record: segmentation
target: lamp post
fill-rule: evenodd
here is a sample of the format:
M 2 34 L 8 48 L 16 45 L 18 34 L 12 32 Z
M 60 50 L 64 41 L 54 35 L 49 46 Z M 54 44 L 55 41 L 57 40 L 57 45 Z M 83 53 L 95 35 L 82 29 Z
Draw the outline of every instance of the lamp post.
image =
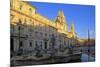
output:
M 76 45 L 78 45 L 77 37 L 78 39 L 77 34 L 76 32 L 76 34 Z
M 90 61 L 90 32 L 88 28 L 88 61 Z

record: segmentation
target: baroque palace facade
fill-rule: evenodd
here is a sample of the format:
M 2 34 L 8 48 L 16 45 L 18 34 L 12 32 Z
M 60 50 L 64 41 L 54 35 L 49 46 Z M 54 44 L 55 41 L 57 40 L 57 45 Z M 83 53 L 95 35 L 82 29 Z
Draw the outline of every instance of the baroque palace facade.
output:
M 29 3 L 22 1 L 14 0 L 9 1 L 11 2 L 10 6 L 12 7 L 10 8 L 11 12 L 10 15 L 11 19 L 10 24 L 11 30 L 10 28 L 11 36 L 11 53 L 21 53 L 25 54 L 23 53 L 28 53 L 32 52 L 35 53 L 35 50 L 46 51 L 55 50 L 59 51 L 61 49 L 65 49 L 72 44 L 75 44 L 75 39 L 76 41 L 75 37 L 76 37 L 74 30 L 74 24 L 71 24 L 70 31 L 69 33 L 68 31 L 66 21 L 63 11 L 58 11 L 58 16 L 57 14 L 56 20 L 52 21 L 39 14 L 36 12 L 36 8 L 29 4 Z

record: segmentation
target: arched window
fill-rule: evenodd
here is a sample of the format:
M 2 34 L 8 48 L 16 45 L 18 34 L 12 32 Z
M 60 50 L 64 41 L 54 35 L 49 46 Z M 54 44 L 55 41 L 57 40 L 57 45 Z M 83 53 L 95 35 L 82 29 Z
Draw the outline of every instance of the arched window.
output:
M 19 23 L 22 23 L 21 19 L 19 19 Z
M 32 13 L 32 9 L 30 7 L 29 9 L 30 13 Z
M 22 10 L 23 5 L 21 4 L 20 3 L 19 9 Z

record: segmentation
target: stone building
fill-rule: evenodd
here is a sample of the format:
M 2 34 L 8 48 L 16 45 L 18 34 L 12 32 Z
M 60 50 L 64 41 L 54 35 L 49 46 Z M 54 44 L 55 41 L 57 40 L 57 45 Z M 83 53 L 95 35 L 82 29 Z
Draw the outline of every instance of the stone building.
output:
M 58 11 L 58 14 L 55 21 L 52 21 L 43 16 L 38 13 L 37 12 L 35 7 L 26 2 L 22 1 L 14 0 L 9 1 L 11 2 L 10 7 L 11 5 L 10 11 L 11 11 L 10 15 L 11 19 L 10 23 L 11 39 L 11 53 L 17 53 L 15 54 L 19 53 L 23 54 L 28 53 L 36 53 L 34 52 L 39 50 L 41 51 L 45 51 L 49 52 L 51 50 L 57 50 L 64 49 L 66 47 L 70 46 L 70 44 L 74 43 L 75 39 L 74 24 L 71 25 L 71 30 L 72 31 L 68 32 L 66 20 L 64 14 L 62 10 Z

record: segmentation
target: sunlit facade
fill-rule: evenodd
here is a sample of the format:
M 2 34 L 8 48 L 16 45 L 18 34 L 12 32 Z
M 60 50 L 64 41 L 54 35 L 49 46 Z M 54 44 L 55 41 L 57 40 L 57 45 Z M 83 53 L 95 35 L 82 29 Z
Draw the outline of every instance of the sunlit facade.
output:
M 58 16 L 57 14 L 56 20 L 52 21 L 41 15 L 37 13 L 36 5 L 35 7 L 34 7 L 28 3 L 27 2 L 15 0 L 11 0 L 11 9 L 10 7 L 11 12 L 10 17 L 11 15 L 11 22 L 10 20 L 11 30 L 11 51 L 15 53 L 20 52 L 24 53 L 28 53 L 33 52 L 34 55 L 35 52 L 33 51 L 38 50 L 42 50 L 40 51 L 44 50 L 48 51 L 52 49 L 52 50 L 54 49 L 59 50 L 57 49 L 65 48 L 71 44 L 75 44 L 75 38 L 76 36 L 74 30 L 74 24 L 71 25 L 71 28 L 69 33 L 67 27 L 68 27 L 67 24 L 63 11 L 58 11 Z

